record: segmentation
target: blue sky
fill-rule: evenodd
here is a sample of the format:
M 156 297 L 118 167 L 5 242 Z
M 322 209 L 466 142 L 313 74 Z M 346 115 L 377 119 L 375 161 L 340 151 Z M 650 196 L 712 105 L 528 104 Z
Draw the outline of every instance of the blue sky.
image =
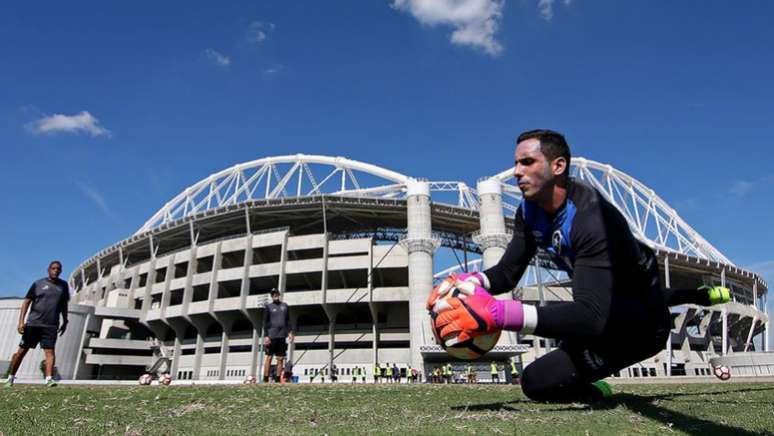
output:
M 0 219 L 0 296 L 21 295 L 32 280 L 43 275 L 49 259 L 61 258 L 66 272 L 99 250 L 133 233 L 151 214 L 188 185 L 223 168 L 260 157 L 293 153 L 339 155 L 380 165 L 410 175 L 439 180 L 458 179 L 474 186 L 477 178 L 509 168 L 516 134 L 539 126 L 565 132 L 576 155 L 611 164 L 651 186 L 699 232 L 736 263 L 774 279 L 774 232 L 767 230 L 774 207 L 774 175 L 769 148 L 774 128 L 774 85 L 771 81 L 774 3 L 762 1 L 548 1 L 354 0 L 332 2 L 311 1 L 149 2 L 20 2 L 4 5 L 0 18 L 0 192 L 5 200 Z

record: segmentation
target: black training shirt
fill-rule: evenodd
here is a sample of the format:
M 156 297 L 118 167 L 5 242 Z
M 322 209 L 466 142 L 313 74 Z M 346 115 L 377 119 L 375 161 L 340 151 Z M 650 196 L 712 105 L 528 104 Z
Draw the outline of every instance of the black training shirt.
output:
M 273 338 L 286 338 L 291 330 L 291 324 L 288 305 L 283 302 L 276 303 L 274 302 L 270 302 L 264 306 L 264 335 Z
M 567 187 L 567 200 L 555 214 L 549 215 L 534 202 L 523 200 L 515 215 L 513 237 L 499 263 L 485 272 L 493 293 L 505 292 L 515 287 L 537 250 L 572 278 L 573 301 L 552 304 L 537 308 L 538 319 L 535 334 L 546 337 L 567 338 L 596 337 L 608 332 L 620 322 L 650 322 L 648 318 L 653 310 L 660 310 L 663 306 L 646 273 L 646 266 L 653 258 L 652 251 L 636 240 L 622 214 L 596 190 L 586 183 L 570 178 Z
M 66 307 L 69 300 L 69 288 L 68 283 L 60 279 L 52 280 L 48 278 L 43 278 L 33 283 L 24 298 L 32 301 L 30 311 L 25 324 L 29 326 L 50 327 L 59 327 L 59 318 Z

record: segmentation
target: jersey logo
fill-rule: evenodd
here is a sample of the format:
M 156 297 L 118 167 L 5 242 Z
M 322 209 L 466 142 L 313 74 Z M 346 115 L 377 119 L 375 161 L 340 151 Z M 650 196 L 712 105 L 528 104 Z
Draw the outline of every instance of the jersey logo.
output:
M 552 237 L 552 246 L 554 249 L 557 255 L 561 256 L 562 254 L 562 245 L 563 237 L 561 229 L 558 229 L 553 232 Z

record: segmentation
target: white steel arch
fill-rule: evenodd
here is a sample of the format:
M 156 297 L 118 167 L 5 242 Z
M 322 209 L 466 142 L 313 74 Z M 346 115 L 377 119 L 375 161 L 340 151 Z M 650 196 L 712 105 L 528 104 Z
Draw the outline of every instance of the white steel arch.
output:
M 407 184 L 418 179 L 374 165 L 341 157 L 296 154 L 264 158 L 236 165 L 214 174 L 188 187 L 158 210 L 134 235 L 141 234 L 164 224 L 209 210 L 253 200 L 295 197 L 327 194 L 392 199 L 406 198 Z M 693 229 L 663 200 L 651 189 L 632 177 L 608 165 L 579 157 L 572 159 L 571 174 L 588 182 L 597 189 L 622 212 L 636 236 L 656 249 L 673 251 L 703 259 L 732 265 L 734 264 Z M 476 190 L 460 181 L 429 181 L 433 202 L 452 204 L 462 208 L 477 210 L 479 206 Z M 502 183 L 504 210 L 514 213 L 521 200 L 521 193 L 515 184 L 512 168 L 492 176 Z
M 327 194 L 332 195 L 363 196 L 375 198 L 405 198 L 408 183 L 415 178 L 377 166 L 341 157 L 297 154 L 264 158 L 236 165 L 214 174 L 188 187 L 158 210 L 134 235 L 140 234 L 169 222 L 194 215 L 207 210 L 251 200 L 284 198 Z M 463 183 L 451 181 L 429 182 L 431 192 L 439 194 L 454 193 L 456 206 L 472 209 L 479 208 L 475 191 Z
M 682 219 L 675 210 L 671 207 L 652 190 L 636 179 L 611 166 L 583 158 L 573 157 L 571 161 L 571 175 L 589 183 L 595 188 L 622 213 L 627 220 L 631 229 L 638 238 L 656 249 L 672 251 L 706 260 L 724 263 L 730 265 L 735 265 Z M 493 178 L 501 180 L 503 191 L 504 209 L 514 213 L 522 199 L 521 193 L 514 179 L 514 167 L 496 174 Z

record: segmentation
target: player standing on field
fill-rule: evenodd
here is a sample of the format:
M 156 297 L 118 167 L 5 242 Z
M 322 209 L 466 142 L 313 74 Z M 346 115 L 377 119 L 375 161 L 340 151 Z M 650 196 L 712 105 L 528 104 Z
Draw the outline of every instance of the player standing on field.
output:
M 60 336 L 65 332 L 68 322 L 69 285 L 59 278 L 62 270 L 62 264 L 58 261 L 52 261 L 48 267 L 48 276 L 33 283 L 27 292 L 21 307 L 17 330 L 22 336 L 18 350 L 12 357 L 6 387 L 12 387 L 15 381 L 15 376 L 26 354 L 30 348 L 34 348 L 39 344 L 44 351 L 46 384 L 50 386 L 56 386 L 56 382 L 53 377 L 55 362 L 55 346 L 58 331 Z M 26 315 L 29 308 L 29 316 Z M 60 325 L 60 315 L 62 320 Z
M 263 376 L 263 382 L 269 382 L 270 369 L 273 355 L 277 357 L 276 369 L 274 379 L 275 382 L 279 382 L 283 372 L 285 359 L 288 346 L 286 338 L 293 342 L 294 336 L 290 318 L 289 308 L 287 304 L 281 301 L 281 297 L 278 290 L 272 289 L 271 294 L 272 302 L 265 305 L 263 314 L 264 339 L 264 345 L 266 348 L 266 355 L 264 363 Z

